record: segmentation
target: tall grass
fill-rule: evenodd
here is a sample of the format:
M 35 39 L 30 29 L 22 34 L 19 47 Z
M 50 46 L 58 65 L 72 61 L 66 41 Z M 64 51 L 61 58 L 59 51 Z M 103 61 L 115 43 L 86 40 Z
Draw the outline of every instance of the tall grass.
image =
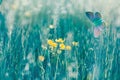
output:
M 22 0 L 10 1 L 5 0 L 1 5 L 1 11 L 0 20 L 3 22 L 0 26 L 0 79 L 3 80 L 118 80 L 120 79 L 119 75 L 120 71 L 119 67 L 120 63 L 119 64 L 120 42 L 119 32 L 120 26 L 117 17 L 119 17 L 118 11 L 112 12 L 114 9 L 118 10 L 117 5 L 109 10 L 107 10 L 106 6 L 100 6 L 97 1 L 94 4 L 90 1 L 70 1 L 66 1 L 60 0 L 62 1 L 54 0 L 56 1 L 47 0 L 41 1 L 43 0 L 25 1 Z M 88 10 L 94 11 L 98 10 L 102 14 L 103 18 L 106 22 L 106 25 L 102 35 L 98 38 L 94 38 L 93 31 L 94 25 L 89 21 L 85 15 L 85 11 L 90 11 Z M 106 1 L 102 2 L 99 1 L 99 3 L 105 5 Z M 111 1 L 107 2 L 112 5 Z M 108 12 L 110 14 L 108 17 Z M 82 4 L 86 3 L 86 5 Z

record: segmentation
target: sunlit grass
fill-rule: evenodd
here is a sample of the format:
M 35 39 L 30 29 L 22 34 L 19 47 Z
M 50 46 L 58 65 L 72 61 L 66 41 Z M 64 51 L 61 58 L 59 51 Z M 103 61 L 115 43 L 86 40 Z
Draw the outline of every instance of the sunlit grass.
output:
M 119 6 L 118 8 L 119 1 L 116 1 L 116 5 L 113 4 L 112 0 L 108 1 L 100 1 L 90 0 L 86 1 L 82 0 L 53 0 L 55 1 L 47 0 L 36 0 L 32 1 L 22 0 L 14 0 L 12 1 L 4 0 L 0 6 L 1 14 L 5 19 L 3 20 L 0 15 L 0 20 L 2 20 L 4 24 L 0 25 L 0 79 L 3 80 L 105 80 L 120 80 L 119 72 L 120 74 L 119 63 L 119 57 L 120 47 L 119 49 L 120 41 L 120 37 L 119 32 L 120 34 L 119 15 Z M 88 20 L 85 14 L 86 11 L 91 11 L 95 12 L 98 11 L 101 13 L 102 17 L 105 21 L 106 25 L 102 35 L 98 38 L 94 38 L 93 33 L 94 24 Z M 109 3 L 112 5 L 105 5 Z

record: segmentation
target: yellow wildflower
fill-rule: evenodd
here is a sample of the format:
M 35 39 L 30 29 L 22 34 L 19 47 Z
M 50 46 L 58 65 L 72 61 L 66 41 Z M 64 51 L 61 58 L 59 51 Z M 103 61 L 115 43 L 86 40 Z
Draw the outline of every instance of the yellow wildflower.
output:
M 61 38 L 57 39 L 54 41 L 59 42 L 63 43 L 65 41 Z
M 18 6 L 14 4 L 10 6 L 13 8 L 11 9 L 15 10 L 19 7 Z
M 39 56 L 38 59 L 43 62 L 45 58 L 44 56 Z
M 54 47 L 57 47 L 57 43 L 53 42 L 55 43 L 52 43 L 53 48 Z
M 72 44 L 74 46 L 78 46 L 78 42 L 73 41 Z
M 53 47 L 57 47 L 57 43 L 53 42 L 52 40 L 48 40 L 48 44 Z
M 71 46 L 66 46 L 66 50 L 71 50 Z
M 24 14 L 26 17 L 30 17 L 31 15 L 31 13 L 27 11 L 27 12 L 24 13 Z
M 63 50 L 65 49 L 65 45 L 63 44 L 64 43 L 60 44 L 60 49 Z
M 48 40 L 47 42 L 50 46 L 53 42 L 52 40 Z
M 51 29 L 55 28 L 54 25 L 49 25 L 50 30 Z

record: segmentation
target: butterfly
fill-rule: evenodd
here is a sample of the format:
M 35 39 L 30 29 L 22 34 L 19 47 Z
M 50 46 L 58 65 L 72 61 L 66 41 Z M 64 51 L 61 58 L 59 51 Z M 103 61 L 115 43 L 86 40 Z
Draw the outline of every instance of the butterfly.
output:
M 94 37 L 96 37 L 96 38 L 100 36 L 104 28 L 105 24 L 100 13 L 98 12 L 92 13 L 94 12 L 86 12 L 86 16 L 88 17 L 90 21 L 94 23 L 95 27 L 94 28 Z

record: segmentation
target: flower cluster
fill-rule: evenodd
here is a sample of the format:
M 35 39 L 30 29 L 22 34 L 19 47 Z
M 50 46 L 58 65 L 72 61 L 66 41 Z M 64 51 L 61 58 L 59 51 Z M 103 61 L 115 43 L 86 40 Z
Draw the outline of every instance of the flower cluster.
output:
M 50 48 L 54 49 L 55 48 L 59 49 L 60 50 L 71 50 L 71 46 L 67 45 L 65 45 L 65 40 L 64 40 L 61 38 L 57 39 L 55 41 L 51 40 L 49 40 L 47 42 Z
M 78 42 L 73 41 L 72 43 L 71 41 L 71 45 L 66 45 L 65 42 L 66 42 L 65 39 L 59 38 L 54 40 L 52 39 L 48 39 L 47 42 L 48 46 L 43 46 L 45 45 L 40 46 L 44 49 L 42 50 L 46 50 L 51 51 L 49 52 L 55 55 L 57 55 L 63 53 L 61 52 L 66 50 L 67 51 L 71 51 L 72 49 L 73 48 L 71 47 L 78 46 Z M 38 56 L 39 61 L 43 62 L 45 58 L 45 57 L 40 55 L 39 58 Z M 57 53 L 58 54 L 56 54 L 56 53 Z

